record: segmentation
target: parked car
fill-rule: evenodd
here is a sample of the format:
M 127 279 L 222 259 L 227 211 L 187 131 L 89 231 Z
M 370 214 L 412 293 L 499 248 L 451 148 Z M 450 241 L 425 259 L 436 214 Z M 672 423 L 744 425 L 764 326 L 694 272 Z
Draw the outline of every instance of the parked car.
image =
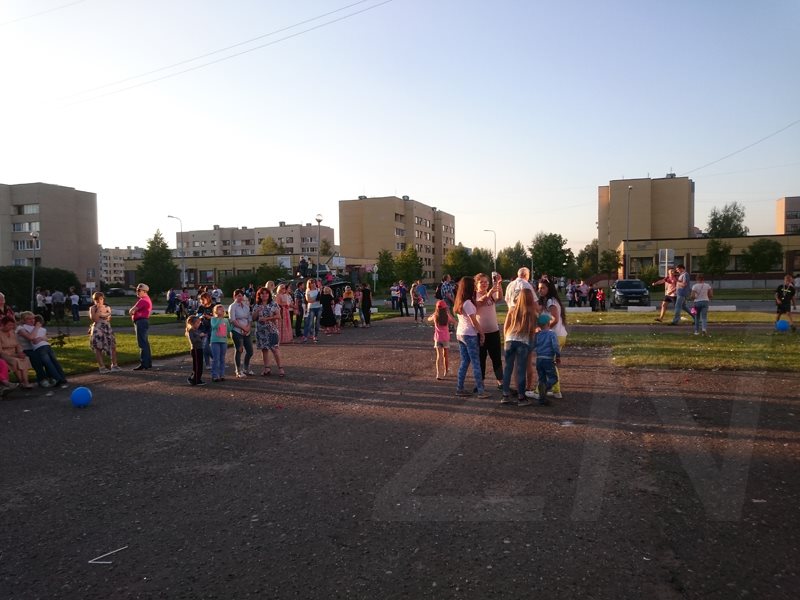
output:
M 650 294 L 644 282 L 638 279 L 622 279 L 611 285 L 611 297 L 610 302 L 612 308 L 617 308 L 621 306 L 633 305 L 650 306 Z
M 125 289 L 116 287 L 111 287 L 113 288 L 109 288 L 107 292 L 105 292 L 105 296 L 112 297 L 123 297 L 127 295 Z

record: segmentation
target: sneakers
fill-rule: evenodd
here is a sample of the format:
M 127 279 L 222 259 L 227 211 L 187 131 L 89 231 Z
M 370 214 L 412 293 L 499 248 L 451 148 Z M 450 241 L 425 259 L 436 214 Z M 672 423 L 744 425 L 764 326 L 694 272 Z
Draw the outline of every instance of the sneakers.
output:
M 528 406 L 532 404 L 530 400 L 529 401 L 526 397 L 522 397 L 524 398 L 521 398 L 516 402 L 517 406 L 523 407 Z
M 54 383 L 47 379 L 44 379 L 38 383 L 39 386 L 43 388 L 48 388 L 53 387 Z
M 480 399 L 486 399 L 491 397 L 491 394 L 490 394 L 484 390 L 484 391 L 479 392 L 476 397 Z
M 255 372 L 253 370 L 249 369 L 247 369 L 244 373 L 248 376 L 255 376 Z
M 236 378 L 246 378 L 247 376 L 246 372 L 242 371 L 236 373 Z
M 455 395 L 459 397 L 471 397 L 472 395 L 471 393 L 467 391 L 462 389 L 463 390 L 456 390 L 456 391 Z
M 541 399 L 540 398 L 540 394 L 536 391 L 530 390 L 528 390 L 524 392 L 525 397 L 537 400 Z
M 112 364 L 109 370 L 112 371 L 120 371 L 122 370 L 120 366 L 116 364 Z
M 111 369 L 100 367 L 97 371 L 101 374 L 107 374 L 111 373 Z
M 545 382 L 540 382 L 537 389 L 539 400 L 538 400 L 540 405 L 549 405 L 550 401 L 547 398 L 547 388 Z
M 546 395 L 553 398 L 558 399 L 562 399 L 563 397 L 561 393 L 562 392 L 558 392 L 548 391 Z
M 500 403 L 502 405 L 509 405 L 514 406 L 518 405 L 518 401 L 510 398 L 510 397 L 504 395 L 501 400 Z

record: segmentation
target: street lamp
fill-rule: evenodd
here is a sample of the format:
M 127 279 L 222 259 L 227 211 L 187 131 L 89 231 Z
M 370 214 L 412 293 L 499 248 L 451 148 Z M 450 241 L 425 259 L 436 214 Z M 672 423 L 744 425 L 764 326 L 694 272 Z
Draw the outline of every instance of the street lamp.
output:
M 321 223 L 323 219 L 322 214 L 317 214 L 315 218 L 318 225 L 318 230 L 317 253 L 316 274 L 316 278 L 319 279 L 320 275 L 320 261 L 321 231 Z
M 497 265 L 496 238 L 496 234 L 495 230 L 487 229 L 482 230 L 485 232 L 489 232 L 493 233 L 494 237 L 494 250 L 493 259 L 494 269 L 493 267 L 494 272 L 497 272 Z
M 29 234 L 33 241 L 32 247 L 33 247 L 32 273 L 31 286 L 31 312 L 35 312 L 35 303 L 36 299 L 35 292 L 35 277 L 36 255 L 36 249 L 38 241 L 40 235 L 38 231 L 31 231 Z
M 624 278 L 629 278 L 630 254 L 629 244 L 630 234 L 630 197 L 633 186 L 629 185 L 627 189 L 627 209 L 626 232 L 625 249 Z
M 169 218 L 175 219 L 179 221 L 180 229 L 180 242 L 181 248 L 180 252 L 182 264 L 182 287 L 186 287 L 186 276 L 185 257 L 185 253 L 183 235 L 182 221 L 179 217 L 168 215 L 168 219 Z

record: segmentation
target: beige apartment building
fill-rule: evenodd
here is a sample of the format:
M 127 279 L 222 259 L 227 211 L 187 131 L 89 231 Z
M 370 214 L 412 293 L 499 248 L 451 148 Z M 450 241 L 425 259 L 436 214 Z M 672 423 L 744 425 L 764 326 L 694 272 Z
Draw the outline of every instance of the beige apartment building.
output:
M 396 256 L 407 248 L 414 248 L 423 262 L 424 280 L 433 281 L 442 277 L 442 264 L 446 253 L 455 247 L 455 216 L 412 199 L 407 196 L 373 197 L 361 196 L 354 200 L 343 200 L 339 202 L 340 247 L 342 255 L 346 257 L 349 264 L 360 264 L 368 268 L 376 262 L 380 251 L 389 250 Z
M 245 226 L 241 227 L 221 227 L 215 224 L 211 230 L 183 231 L 181 241 L 181 232 L 176 233 L 176 248 L 180 249 L 182 241 L 186 257 L 244 256 L 261 254 L 260 247 L 263 240 L 268 237 L 272 237 L 278 245 L 284 246 L 283 254 L 298 256 L 291 262 L 296 263 L 301 255 L 308 256 L 316 261 L 319 239 L 326 240 L 330 243 L 331 248 L 335 250 L 334 241 L 334 229 L 328 226 L 306 223 L 305 225 L 280 222 L 278 226 L 249 228 Z
M 0 185 L 0 265 L 31 266 L 35 256 L 36 266 L 59 268 L 74 272 L 84 287 L 99 287 L 99 267 L 97 204 L 96 194 L 62 186 L 43 183 Z
M 800 196 L 784 197 L 777 200 L 776 207 L 776 232 L 779 234 L 800 234 Z
M 121 285 L 125 283 L 125 272 L 126 260 L 136 259 L 140 260 L 143 256 L 144 249 L 139 247 L 133 247 L 129 246 L 125 248 L 100 248 L 100 277 L 102 281 L 110 285 Z
M 600 252 L 617 249 L 624 240 L 636 240 L 666 238 L 685 238 L 695 236 L 694 219 L 694 202 L 695 184 L 691 179 L 668 174 L 665 178 L 655 179 L 648 178 L 617 180 L 610 181 L 608 185 L 598 187 L 598 247 Z

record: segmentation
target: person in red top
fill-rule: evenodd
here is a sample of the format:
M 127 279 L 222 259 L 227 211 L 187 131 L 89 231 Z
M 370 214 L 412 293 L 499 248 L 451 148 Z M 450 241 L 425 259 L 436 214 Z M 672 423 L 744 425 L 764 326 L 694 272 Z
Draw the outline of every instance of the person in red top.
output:
M 137 302 L 128 311 L 132 318 L 137 339 L 137 344 L 140 350 L 140 364 L 132 370 L 144 370 L 152 368 L 152 362 L 151 351 L 148 338 L 149 322 L 149 317 L 152 311 L 152 302 L 148 295 L 149 290 L 149 286 L 143 283 L 141 283 L 136 286 Z

